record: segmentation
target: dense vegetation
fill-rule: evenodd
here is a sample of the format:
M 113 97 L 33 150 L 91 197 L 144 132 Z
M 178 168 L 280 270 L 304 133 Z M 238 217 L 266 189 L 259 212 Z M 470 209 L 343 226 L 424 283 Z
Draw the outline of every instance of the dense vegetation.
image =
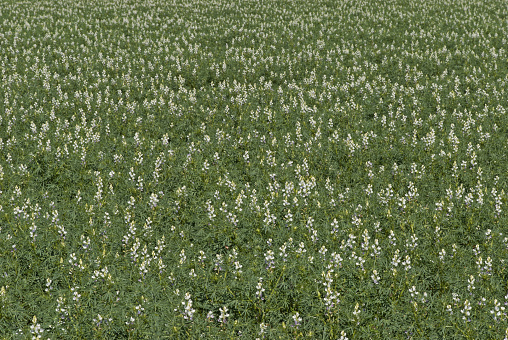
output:
M 5 1 L 0 4 L 0 337 L 4 339 L 214 339 L 508 339 L 507 201 L 508 91 L 508 8 L 504 1 L 319 1 Z

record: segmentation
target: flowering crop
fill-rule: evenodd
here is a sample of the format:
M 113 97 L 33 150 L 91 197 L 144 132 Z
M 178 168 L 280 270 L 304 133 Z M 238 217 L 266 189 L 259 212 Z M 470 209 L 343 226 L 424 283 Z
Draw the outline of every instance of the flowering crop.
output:
M 425 338 L 508 339 L 507 227 L 508 158 L 508 72 L 506 4 L 501 0 L 443 1 L 204 1 L 0 1 L 0 339 L 152 339 L 156 338 L 339 339 L 408 339 Z

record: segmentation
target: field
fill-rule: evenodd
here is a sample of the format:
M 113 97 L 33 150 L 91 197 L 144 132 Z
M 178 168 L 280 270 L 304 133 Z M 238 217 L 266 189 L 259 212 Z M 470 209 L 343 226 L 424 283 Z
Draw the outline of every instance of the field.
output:
M 508 7 L 503 0 L 388 1 L 182 0 L 0 1 L 0 339 L 508 339 L 508 219 L 506 215 L 508 186 Z

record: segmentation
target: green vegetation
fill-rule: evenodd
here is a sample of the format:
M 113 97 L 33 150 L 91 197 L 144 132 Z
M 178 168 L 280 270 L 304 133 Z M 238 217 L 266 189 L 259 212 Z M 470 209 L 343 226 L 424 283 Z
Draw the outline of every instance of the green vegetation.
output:
M 0 1 L 0 339 L 482 339 L 508 339 L 508 230 L 507 226 L 508 134 L 508 8 L 504 1 L 181 1 Z

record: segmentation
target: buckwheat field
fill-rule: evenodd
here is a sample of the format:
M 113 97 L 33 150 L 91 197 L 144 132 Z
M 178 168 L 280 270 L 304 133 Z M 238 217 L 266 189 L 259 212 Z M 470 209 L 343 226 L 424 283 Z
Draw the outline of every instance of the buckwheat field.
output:
M 502 0 L 390 1 L 217 0 L 169 1 L 13 1 L 0 0 L 0 339 L 508 339 L 508 221 L 506 213 L 508 185 L 508 8 Z

